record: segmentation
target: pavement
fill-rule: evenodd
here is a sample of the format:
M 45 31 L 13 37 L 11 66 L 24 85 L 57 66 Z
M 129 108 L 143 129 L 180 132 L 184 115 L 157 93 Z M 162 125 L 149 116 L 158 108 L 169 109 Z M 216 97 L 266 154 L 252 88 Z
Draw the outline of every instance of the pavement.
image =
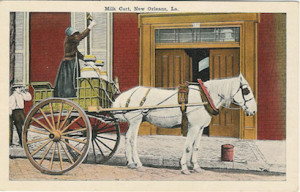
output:
M 286 140 L 246 140 L 234 138 L 216 137 L 209 137 L 204 135 L 201 139 L 198 158 L 198 162 L 203 169 L 221 169 L 234 170 L 253 171 L 279 173 L 286 173 Z M 179 163 L 183 150 L 186 137 L 180 136 L 154 135 L 148 136 L 138 136 L 138 143 L 137 147 L 139 156 L 144 166 L 173 168 L 180 169 L 180 165 Z M 114 155 L 106 164 L 113 165 L 126 165 L 125 150 L 125 136 L 122 134 L 118 149 Z M 225 161 L 221 161 L 221 146 L 224 144 L 232 144 L 234 147 L 234 160 L 231 162 Z M 27 158 L 24 149 L 19 146 L 15 145 L 10 148 L 10 158 Z M 17 142 L 16 132 L 14 135 L 14 143 L 18 143 Z M 86 163 L 93 163 L 91 159 L 88 158 Z

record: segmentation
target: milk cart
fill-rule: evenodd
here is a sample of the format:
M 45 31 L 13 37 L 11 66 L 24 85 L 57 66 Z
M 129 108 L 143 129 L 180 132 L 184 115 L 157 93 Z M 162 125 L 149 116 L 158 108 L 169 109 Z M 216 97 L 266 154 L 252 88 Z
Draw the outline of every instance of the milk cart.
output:
M 23 136 L 23 145 L 27 156 L 32 164 L 39 170 L 44 173 L 51 174 L 61 174 L 71 170 L 87 158 L 95 163 L 103 163 L 110 159 L 117 149 L 120 139 L 120 131 L 119 124 L 110 112 L 101 112 L 89 111 L 89 107 L 99 107 L 107 108 L 111 106 L 112 101 L 115 90 L 114 84 L 108 82 L 99 78 L 78 78 L 78 86 L 77 97 L 71 98 L 57 98 L 53 97 L 53 88 L 49 82 L 32 82 L 31 84 L 34 90 L 33 107 L 28 114 L 24 123 Z

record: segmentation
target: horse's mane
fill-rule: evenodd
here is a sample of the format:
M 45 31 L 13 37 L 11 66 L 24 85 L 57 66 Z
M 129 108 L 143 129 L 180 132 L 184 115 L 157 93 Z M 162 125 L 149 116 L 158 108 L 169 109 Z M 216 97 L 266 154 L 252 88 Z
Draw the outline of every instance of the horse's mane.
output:
M 205 82 L 205 86 L 206 86 L 209 92 L 213 97 L 217 97 L 221 96 L 226 102 L 225 104 L 228 108 L 231 102 L 231 95 L 234 85 L 234 81 L 238 80 L 239 79 L 236 77 L 231 78 L 223 79 L 211 80 Z

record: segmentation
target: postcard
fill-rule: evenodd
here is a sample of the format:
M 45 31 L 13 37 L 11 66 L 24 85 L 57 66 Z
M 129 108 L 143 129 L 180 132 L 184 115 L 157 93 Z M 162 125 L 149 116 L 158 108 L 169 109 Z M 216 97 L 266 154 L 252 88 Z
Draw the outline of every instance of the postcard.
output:
M 294 191 L 298 190 L 298 119 L 299 7 L 298 2 L 208 2 L 188 1 L 184 2 L 98 1 L 26 1 L 14 2 L 2 1 L 0 5 L 1 13 L 2 55 L 1 86 L 2 92 L 1 107 L 2 140 L 1 159 L 1 190 L 43 190 L 126 191 L 130 190 L 147 191 L 265 191 L 269 190 Z

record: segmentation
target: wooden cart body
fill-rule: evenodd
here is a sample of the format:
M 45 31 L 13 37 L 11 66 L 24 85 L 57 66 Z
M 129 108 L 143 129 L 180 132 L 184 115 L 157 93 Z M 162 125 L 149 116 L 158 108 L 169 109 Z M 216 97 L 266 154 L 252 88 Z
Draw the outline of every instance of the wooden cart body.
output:
M 100 106 L 104 108 L 108 108 L 111 107 L 111 100 L 107 97 L 106 92 L 110 98 L 113 98 L 114 92 L 114 85 L 102 79 L 98 78 L 79 78 L 78 81 L 77 93 L 77 97 L 65 98 L 76 103 L 84 110 L 87 111 L 89 106 Z M 53 93 L 54 89 L 49 82 L 32 82 L 31 85 L 34 90 L 33 105 L 35 105 L 41 101 L 47 98 L 53 97 Z

